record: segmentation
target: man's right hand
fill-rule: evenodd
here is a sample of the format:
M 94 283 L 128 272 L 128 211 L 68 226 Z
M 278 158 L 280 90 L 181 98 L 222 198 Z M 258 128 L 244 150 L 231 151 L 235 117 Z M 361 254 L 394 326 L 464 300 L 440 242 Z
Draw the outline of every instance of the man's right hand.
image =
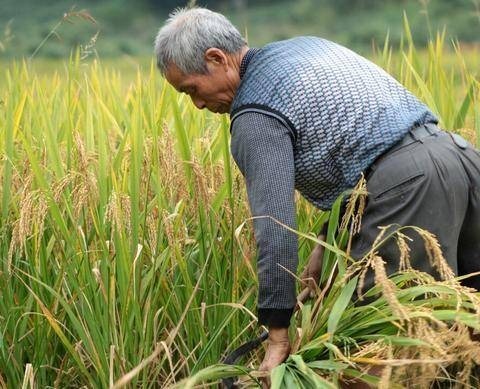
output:
M 273 328 L 269 327 L 269 335 L 267 341 L 267 350 L 264 358 L 259 368 L 260 371 L 267 371 L 271 372 L 271 370 L 285 361 L 289 356 L 291 349 L 290 341 L 288 335 L 288 328 Z M 271 384 L 270 376 L 262 378 L 262 388 L 266 389 L 270 388 Z

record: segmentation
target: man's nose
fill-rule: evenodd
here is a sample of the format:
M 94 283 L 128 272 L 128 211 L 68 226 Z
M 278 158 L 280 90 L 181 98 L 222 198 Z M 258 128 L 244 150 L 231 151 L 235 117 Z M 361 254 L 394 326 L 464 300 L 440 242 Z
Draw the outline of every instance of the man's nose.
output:
M 196 98 L 192 98 L 192 100 L 194 104 L 198 109 L 202 109 L 205 108 L 205 103 L 202 99 Z

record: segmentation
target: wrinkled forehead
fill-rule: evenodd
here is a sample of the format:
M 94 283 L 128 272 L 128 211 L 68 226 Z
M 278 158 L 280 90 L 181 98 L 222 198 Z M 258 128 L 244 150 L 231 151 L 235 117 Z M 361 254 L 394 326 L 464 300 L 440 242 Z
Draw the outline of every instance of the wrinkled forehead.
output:
M 179 92 L 184 93 L 188 93 L 188 89 L 198 84 L 200 75 L 196 74 L 187 74 L 182 71 L 175 65 L 170 65 L 165 72 L 165 77 L 170 84 Z
M 176 65 L 172 63 L 166 68 L 165 75 L 164 75 L 168 82 L 177 89 L 178 89 L 180 85 L 184 82 L 187 77 L 187 75 L 182 72 Z

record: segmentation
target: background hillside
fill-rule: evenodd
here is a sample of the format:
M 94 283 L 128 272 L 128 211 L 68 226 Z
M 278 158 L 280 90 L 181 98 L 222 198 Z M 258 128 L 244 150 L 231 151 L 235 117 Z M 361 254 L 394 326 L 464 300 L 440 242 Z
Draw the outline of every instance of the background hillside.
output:
M 406 12 L 417 44 L 425 43 L 431 32 L 447 28 L 448 36 L 468 45 L 474 44 L 480 34 L 480 0 L 305 0 L 289 1 L 206 0 L 197 3 L 227 14 L 247 36 L 251 45 L 261 45 L 270 41 L 302 34 L 318 35 L 335 40 L 363 53 L 370 53 L 372 42 L 382 44 L 387 34 L 394 45 L 399 44 L 402 28 L 402 12 Z M 35 55 L 52 58 L 65 58 L 74 47 L 82 46 L 85 55 L 96 54 L 104 58 L 122 55 L 141 56 L 151 56 L 153 38 L 170 11 L 176 7 L 185 5 L 186 1 L 134 0 L 56 0 L 0 0 L 0 56 L 6 58 L 30 56 L 53 29 L 51 36 Z M 83 11 L 88 12 L 79 14 L 71 13 L 68 20 L 62 20 L 64 13 Z M 88 14 L 94 17 L 96 24 L 88 18 Z

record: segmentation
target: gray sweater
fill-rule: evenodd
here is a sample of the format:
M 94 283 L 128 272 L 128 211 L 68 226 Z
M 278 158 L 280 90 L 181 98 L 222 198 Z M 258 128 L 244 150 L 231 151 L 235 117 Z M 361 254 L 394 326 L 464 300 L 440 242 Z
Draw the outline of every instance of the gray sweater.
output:
M 250 207 L 252 216 L 270 216 L 291 227 L 296 229 L 296 221 L 294 197 L 295 175 L 291 132 L 279 121 L 272 117 L 260 113 L 246 112 L 238 117 L 233 124 L 231 143 L 232 156 L 245 178 Z M 295 279 L 284 268 L 296 274 L 298 259 L 298 244 L 296 235 L 269 218 L 259 218 L 253 220 L 259 260 L 257 264 L 259 285 L 258 312 L 259 323 L 275 327 L 288 327 L 293 308 L 285 309 L 285 300 L 295 293 Z

